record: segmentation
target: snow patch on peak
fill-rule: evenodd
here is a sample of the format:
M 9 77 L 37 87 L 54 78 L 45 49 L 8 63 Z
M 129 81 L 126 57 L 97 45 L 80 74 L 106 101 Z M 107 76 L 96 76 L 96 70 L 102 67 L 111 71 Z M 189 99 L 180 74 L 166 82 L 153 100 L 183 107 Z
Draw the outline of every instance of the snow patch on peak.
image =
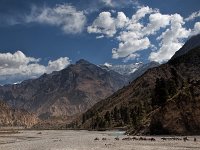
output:
M 133 73 L 137 70 L 142 66 L 143 66 L 143 63 L 142 62 L 138 62 L 136 63 L 124 65 L 113 65 L 108 63 L 104 63 L 104 65 L 100 65 L 101 67 L 102 68 L 108 70 L 112 70 L 119 73 L 120 74 L 125 75 L 129 75 Z

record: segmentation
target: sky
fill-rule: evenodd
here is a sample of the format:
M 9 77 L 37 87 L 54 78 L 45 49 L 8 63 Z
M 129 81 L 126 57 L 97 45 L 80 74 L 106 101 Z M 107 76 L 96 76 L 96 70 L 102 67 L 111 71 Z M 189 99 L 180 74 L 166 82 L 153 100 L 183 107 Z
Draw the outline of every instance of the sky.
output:
M 80 59 L 85 59 L 95 64 L 127 64 L 139 62 L 147 63 L 151 61 L 155 61 L 163 63 L 170 59 L 177 50 L 181 48 L 185 41 L 192 36 L 200 33 L 200 1 L 198 0 L 103 0 L 25 0 L 0 0 L 0 84 L 16 83 L 31 78 L 36 78 L 45 73 L 49 73 L 63 69 L 69 65 L 74 63 Z

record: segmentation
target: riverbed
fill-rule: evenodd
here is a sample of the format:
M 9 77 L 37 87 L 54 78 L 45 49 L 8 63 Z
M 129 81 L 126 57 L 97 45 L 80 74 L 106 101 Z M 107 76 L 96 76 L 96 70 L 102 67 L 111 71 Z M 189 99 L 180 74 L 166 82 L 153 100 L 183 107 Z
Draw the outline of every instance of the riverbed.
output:
M 108 150 L 157 150 L 199 150 L 200 148 L 200 136 L 189 136 L 187 141 L 182 140 L 184 137 L 174 137 L 180 140 L 172 140 L 171 137 L 159 136 L 143 137 L 138 136 L 134 136 L 135 139 L 146 139 L 144 140 L 132 140 L 133 136 L 124 135 L 124 133 L 120 131 L 106 131 L 102 132 L 98 131 L 83 131 L 61 130 L 44 130 L 40 131 L 26 130 L 21 130 L 17 133 L 0 134 L 0 150 Z M 167 139 L 164 140 L 162 139 L 163 137 Z M 196 138 L 196 141 L 193 139 Z M 156 140 L 149 140 L 154 139 Z

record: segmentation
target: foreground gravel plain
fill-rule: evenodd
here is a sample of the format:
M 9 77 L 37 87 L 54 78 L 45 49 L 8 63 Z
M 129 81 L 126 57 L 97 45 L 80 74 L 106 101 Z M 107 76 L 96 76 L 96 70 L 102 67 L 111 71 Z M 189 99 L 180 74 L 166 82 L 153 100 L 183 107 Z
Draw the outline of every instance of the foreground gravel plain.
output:
M 105 149 L 112 150 L 189 150 L 187 149 L 194 150 L 200 150 L 200 137 L 198 136 L 195 137 L 198 141 L 194 142 L 194 137 L 187 137 L 189 141 L 177 140 L 162 140 L 161 137 L 153 137 L 156 141 L 144 140 L 121 140 L 129 136 L 123 135 L 123 132 L 115 131 L 98 132 L 90 131 L 81 131 L 49 130 L 39 131 L 21 130 L 20 133 L 12 134 L 0 134 L 0 150 L 107 150 Z M 120 139 L 118 140 L 114 139 L 117 137 Z M 181 139 L 184 137 L 176 137 Z M 135 138 L 141 138 L 136 136 L 135 136 Z M 142 137 L 145 138 L 151 138 L 149 137 Z M 134 136 L 130 136 L 131 139 Z M 94 140 L 95 138 L 100 140 Z

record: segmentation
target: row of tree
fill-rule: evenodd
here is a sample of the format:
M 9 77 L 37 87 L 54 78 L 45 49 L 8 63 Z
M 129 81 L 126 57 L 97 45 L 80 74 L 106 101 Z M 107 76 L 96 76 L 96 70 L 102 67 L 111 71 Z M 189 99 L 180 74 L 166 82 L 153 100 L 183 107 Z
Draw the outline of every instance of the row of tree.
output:
M 128 125 L 137 126 L 140 121 L 141 115 L 142 117 L 143 112 L 141 107 L 137 106 L 130 108 L 127 106 L 123 106 L 123 105 L 119 107 L 113 107 L 115 108 L 110 111 L 106 111 L 106 113 L 104 113 L 104 115 L 92 112 L 88 112 L 82 115 L 82 124 L 83 124 L 90 118 L 92 118 L 90 126 L 93 129 L 101 129 L 105 128 L 121 126 Z

